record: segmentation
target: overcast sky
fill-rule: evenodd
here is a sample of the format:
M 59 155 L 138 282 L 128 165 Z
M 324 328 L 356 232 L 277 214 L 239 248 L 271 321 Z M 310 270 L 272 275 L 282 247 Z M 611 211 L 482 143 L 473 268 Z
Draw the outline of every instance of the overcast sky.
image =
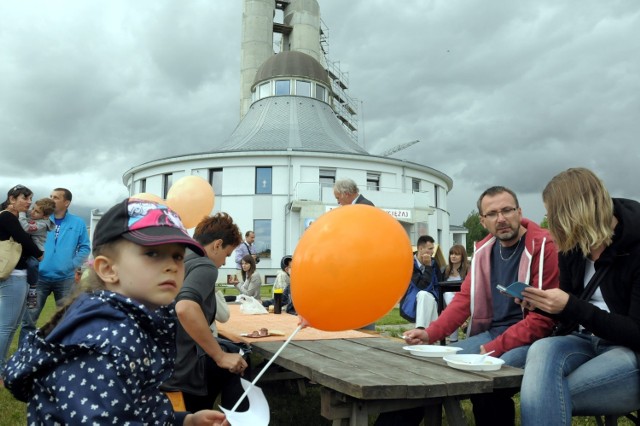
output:
M 416 138 L 422 142 L 396 155 L 447 173 L 455 182 L 448 201 L 453 224 L 460 224 L 475 207 L 476 198 L 484 188 L 497 184 L 509 186 L 519 194 L 524 215 L 540 222 L 544 213 L 539 193 L 552 176 L 571 166 L 589 166 L 604 180 L 613 195 L 640 199 L 640 2 L 633 0 L 540 1 L 370 0 L 319 0 L 322 18 L 329 31 L 329 57 L 349 73 L 349 94 L 361 101 L 360 137 L 366 148 L 375 153 Z M 121 176 L 129 168 L 157 158 L 206 151 L 220 138 L 227 139 L 239 121 L 239 55 L 242 1 L 82 0 L 0 1 L 0 191 L 21 182 L 35 191 L 35 198 L 47 196 L 53 187 L 66 186 L 75 194 L 72 210 L 85 214 L 92 208 L 105 209 L 127 195 Z

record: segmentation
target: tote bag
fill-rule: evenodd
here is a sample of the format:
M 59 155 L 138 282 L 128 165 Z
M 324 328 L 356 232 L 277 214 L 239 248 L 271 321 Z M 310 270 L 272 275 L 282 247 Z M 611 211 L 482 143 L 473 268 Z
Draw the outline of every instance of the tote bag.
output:
M 0 241 L 0 280 L 4 280 L 8 278 L 20 259 L 22 251 L 22 246 L 11 238 L 7 240 Z

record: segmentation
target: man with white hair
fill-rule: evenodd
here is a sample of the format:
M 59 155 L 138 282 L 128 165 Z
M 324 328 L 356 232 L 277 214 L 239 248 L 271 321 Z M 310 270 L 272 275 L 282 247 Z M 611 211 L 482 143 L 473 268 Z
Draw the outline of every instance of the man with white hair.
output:
M 336 181 L 333 188 L 335 197 L 339 205 L 343 206 L 351 204 L 364 204 L 374 206 L 372 202 L 361 195 L 357 185 L 352 179 L 347 178 Z

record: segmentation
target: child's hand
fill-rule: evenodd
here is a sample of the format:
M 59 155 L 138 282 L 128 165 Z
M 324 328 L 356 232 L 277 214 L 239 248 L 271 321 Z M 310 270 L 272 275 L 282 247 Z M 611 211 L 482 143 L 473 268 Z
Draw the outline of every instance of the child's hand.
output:
M 202 410 L 192 414 L 187 415 L 184 422 L 184 426 L 227 426 L 231 426 L 226 420 L 226 418 L 224 414 L 220 412 L 212 410 Z

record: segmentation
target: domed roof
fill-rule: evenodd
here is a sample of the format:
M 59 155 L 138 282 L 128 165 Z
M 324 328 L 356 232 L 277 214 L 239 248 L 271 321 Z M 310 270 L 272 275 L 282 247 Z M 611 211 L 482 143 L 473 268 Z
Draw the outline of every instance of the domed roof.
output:
M 253 82 L 253 86 L 263 81 L 271 79 L 275 77 L 305 77 L 323 83 L 329 88 L 331 87 L 330 81 L 327 72 L 318 61 L 309 55 L 296 51 L 283 51 L 273 56 L 264 62 L 257 71 Z
M 256 151 L 276 151 L 291 150 L 370 155 L 356 141 L 349 136 L 330 106 L 326 103 L 313 98 L 297 96 L 275 96 L 265 98 L 253 103 L 245 116 L 227 140 L 222 139 L 213 148 L 211 152 Z

